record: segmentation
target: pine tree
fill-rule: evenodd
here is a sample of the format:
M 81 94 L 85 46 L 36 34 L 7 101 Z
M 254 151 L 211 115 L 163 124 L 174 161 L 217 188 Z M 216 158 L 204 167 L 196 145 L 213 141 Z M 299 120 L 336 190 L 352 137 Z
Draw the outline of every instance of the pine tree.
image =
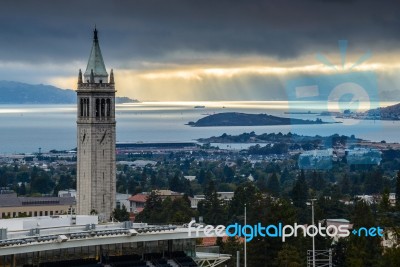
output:
M 298 251 L 297 248 L 291 245 L 287 244 L 286 243 L 278 253 L 276 261 L 276 266 L 281 267 L 301 267 L 302 265 L 302 260 Z
M 125 221 L 129 221 L 129 213 L 126 208 L 125 205 L 121 205 L 123 206 L 120 209 L 119 207 L 115 208 L 112 214 L 112 217 L 116 220 L 121 222 Z
M 269 177 L 268 181 L 267 186 L 268 191 L 272 196 L 277 197 L 280 195 L 280 186 L 278 178 L 275 172 Z
M 145 203 L 143 211 L 137 215 L 135 221 L 141 222 L 156 223 L 162 223 L 164 219 L 163 216 L 162 200 L 160 196 L 154 191 L 152 191 Z
M 400 210 L 400 171 L 398 171 L 396 181 L 396 205 L 399 210 Z
M 204 169 L 202 168 L 199 173 L 197 177 L 197 179 L 199 184 L 203 184 L 204 183 L 206 174 Z
M 26 187 L 24 182 L 22 182 L 20 187 L 19 190 L 19 195 L 23 195 L 22 196 L 26 195 Z
M 378 266 L 381 257 L 382 249 L 380 245 L 381 240 L 379 236 L 376 237 L 368 236 L 369 237 L 353 235 L 351 234 L 349 238 L 349 244 L 348 249 L 346 255 L 346 260 L 347 266 Z M 354 222 L 353 227 L 354 229 L 358 229 L 361 227 L 369 228 L 375 226 L 375 219 L 370 207 L 364 201 L 360 201 L 355 204 L 353 215 L 352 222 Z
M 341 183 L 341 193 L 344 194 L 349 194 L 350 192 L 350 190 L 351 186 L 350 181 L 347 174 L 345 174 L 343 178 L 340 183 Z
M 266 225 L 274 224 L 275 226 L 279 221 L 284 225 L 293 225 L 297 220 L 296 212 L 293 206 L 290 202 L 282 199 L 276 200 L 269 198 L 265 198 L 253 204 L 248 211 L 248 224 L 253 225 L 259 223 L 265 226 Z M 280 238 L 271 238 L 256 236 L 252 241 L 248 243 L 248 266 L 266 267 L 271 266 L 276 266 L 274 264 L 278 256 L 279 251 L 281 251 L 283 244 L 284 244 Z M 297 239 L 287 239 L 285 242 L 289 243 Z
M 205 190 L 205 200 L 200 202 L 198 207 L 199 215 L 203 217 L 205 223 L 214 225 L 225 224 L 227 220 L 226 215 L 226 208 L 222 200 L 220 200 L 215 187 L 214 181 L 210 180 Z
M 382 192 L 382 196 L 381 200 L 379 204 L 379 210 L 382 212 L 388 212 L 390 210 L 389 193 L 390 193 L 389 188 L 385 187 L 384 191 Z
M 222 242 L 222 246 L 220 246 L 221 250 L 221 253 L 232 255 L 230 260 L 226 263 L 228 267 L 236 267 L 237 257 L 237 251 L 239 251 L 240 255 L 240 263 L 243 264 L 243 245 L 237 237 L 228 237 L 225 242 Z
M 280 181 L 281 185 L 284 185 L 286 181 L 288 181 L 290 179 L 290 175 L 288 170 L 285 166 L 285 168 L 282 173 L 281 176 Z
M 308 199 L 308 188 L 305 177 L 304 170 L 301 170 L 301 173 L 294 186 L 292 190 L 292 196 L 293 204 L 297 207 L 301 208 L 305 208 L 307 199 Z
M 247 182 L 242 184 L 235 190 L 234 195 L 232 199 L 229 203 L 229 214 L 230 222 L 236 222 L 244 216 L 244 205 L 246 204 L 249 212 L 253 208 L 254 204 L 261 200 L 262 197 L 258 189 L 251 182 Z

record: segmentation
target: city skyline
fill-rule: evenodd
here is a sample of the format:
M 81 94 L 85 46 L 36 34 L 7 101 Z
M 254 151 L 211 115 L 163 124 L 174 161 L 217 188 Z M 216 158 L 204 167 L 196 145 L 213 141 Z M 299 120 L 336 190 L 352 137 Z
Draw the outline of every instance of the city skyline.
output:
M 105 59 L 118 70 L 116 77 L 119 83 L 118 95 L 144 100 L 174 101 L 185 100 L 271 100 L 285 98 L 285 82 L 292 77 L 313 74 L 332 74 L 337 72 L 315 59 L 315 55 L 320 52 L 341 69 L 341 61 L 338 40 L 348 40 L 346 69 L 370 50 L 373 56 L 354 70 L 371 70 L 377 73 L 379 90 L 384 91 L 398 90 L 400 65 L 396 60 L 400 45 L 398 30 L 400 25 L 397 15 L 400 5 L 394 1 L 388 0 L 383 4 L 372 1 L 320 1 L 314 0 L 300 1 L 254 1 L 250 2 L 232 1 L 177 1 L 86 1 L 82 3 L 77 1 L 60 2 L 42 1 L 38 4 L 15 1 L 4 1 L 0 12 L 3 26 L 2 32 L 3 40 L 0 44 L 0 80 L 13 80 L 22 82 L 51 84 L 66 89 L 76 89 L 76 69 L 86 64 L 86 55 L 90 50 L 88 34 L 96 24 L 104 38 Z

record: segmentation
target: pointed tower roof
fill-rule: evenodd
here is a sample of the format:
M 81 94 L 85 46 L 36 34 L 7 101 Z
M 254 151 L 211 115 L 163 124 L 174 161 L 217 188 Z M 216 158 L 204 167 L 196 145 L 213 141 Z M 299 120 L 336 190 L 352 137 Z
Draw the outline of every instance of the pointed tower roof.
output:
M 93 70 L 94 77 L 108 77 L 108 74 L 106 70 L 99 44 L 97 30 L 95 27 L 94 32 L 94 34 L 93 43 L 91 51 L 86 70 L 84 74 L 86 80 L 90 78 L 91 72 Z

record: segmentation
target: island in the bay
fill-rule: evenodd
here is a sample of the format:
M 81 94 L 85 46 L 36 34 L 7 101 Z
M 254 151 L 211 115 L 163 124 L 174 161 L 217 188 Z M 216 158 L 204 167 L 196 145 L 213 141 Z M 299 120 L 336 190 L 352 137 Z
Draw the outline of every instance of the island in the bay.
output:
M 209 115 L 194 122 L 192 121 L 187 124 L 194 127 L 201 127 L 224 126 L 255 126 L 278 125 L 308 124 L 325 124 L 327 123 L 318 118 L 314 120 L 307 120 L 290 118 L 274 116 L 266 114 L 252 114 L 233 112 L 227 112 L 223 113 L 220 113 Z

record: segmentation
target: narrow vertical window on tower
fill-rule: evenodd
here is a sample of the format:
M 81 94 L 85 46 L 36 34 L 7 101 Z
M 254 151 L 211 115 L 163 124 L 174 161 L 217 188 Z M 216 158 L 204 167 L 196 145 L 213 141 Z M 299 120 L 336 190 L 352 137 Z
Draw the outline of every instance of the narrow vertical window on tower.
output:
M 90 101 L 88 97 L 87 99 L 86 112 L 86 116 L 89 117 L 90 115 Z
M 109 97 L 107 100 L 106 107 L 107 105 L 107 117 L 109 118 L 111 115 L 111 101 Z
M 101 116 L 100 114 L 101 118 L 103 118 L 105 117 L 105 99 L 103 99 L 105 98 L 101 99 Z
M 86 117 L 87 115 L 86 109 L 87 103 L 87 98 L 84 98 L 83 101 L 83 116 Z
M 96 114 L 97 119 L 100 115 L 100 99 L 96 99 L 96 112 L 95 110 Z
M 83 117 L 83 98 L 81 98 L 80 101 L 80 117 Z

